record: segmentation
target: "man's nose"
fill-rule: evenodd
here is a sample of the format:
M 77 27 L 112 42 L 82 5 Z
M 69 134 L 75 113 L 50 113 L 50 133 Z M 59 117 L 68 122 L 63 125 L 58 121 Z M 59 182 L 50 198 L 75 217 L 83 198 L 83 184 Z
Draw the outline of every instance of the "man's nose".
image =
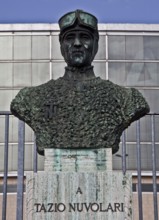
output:
M 78 46 L 77 47 L 81 46 L 81 42 L 79 38 L 77 36 L 74 41 L 74 46 Z

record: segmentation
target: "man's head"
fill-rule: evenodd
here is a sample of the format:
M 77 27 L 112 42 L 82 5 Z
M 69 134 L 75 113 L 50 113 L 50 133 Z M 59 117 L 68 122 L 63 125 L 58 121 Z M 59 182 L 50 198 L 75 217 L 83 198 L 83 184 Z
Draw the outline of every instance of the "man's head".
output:
M 76 10 L 76 11 L 68 13 L 63 16 L 59 19 L 60 33 L 59 38 L 61 46 L 61 52 L 68 66 L 79 67 L 89 66 L 93 60 L 95 55 L 96 55 L 98 48 L 98 44 L 99 36 L 97 26 L 97 21 L 96 17 L 88 13 L 84 12 L 80 10 Z

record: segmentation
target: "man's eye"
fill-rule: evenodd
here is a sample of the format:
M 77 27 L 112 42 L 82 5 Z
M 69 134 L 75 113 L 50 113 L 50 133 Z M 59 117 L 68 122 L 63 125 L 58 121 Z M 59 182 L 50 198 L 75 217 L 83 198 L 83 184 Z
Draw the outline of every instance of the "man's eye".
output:
M 72 35 L 68 35 L 70 36 L 66 36 L 65 39 L 67 41 L 73 40 L 74 38 L 74 36 Z
M 90 40 L 90 36 L 86 35 L 82 35 L 81 38 L 85 40 Z

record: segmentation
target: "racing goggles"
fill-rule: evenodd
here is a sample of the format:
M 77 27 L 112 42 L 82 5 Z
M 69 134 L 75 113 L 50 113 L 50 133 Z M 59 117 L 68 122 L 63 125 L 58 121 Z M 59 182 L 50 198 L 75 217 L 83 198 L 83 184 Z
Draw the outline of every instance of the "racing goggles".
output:
M 59 24 L 61 32 L 62 33 L 65 29 L 70 27 L 74 25 L 77 19 L 79 25 L 80 25 L 93 29 L 94 31 L 98 31 L 97 25 L 97 21 L 98 22 L 96 17 L 91 14 L 88 13 L 81 10 L 75 10 L 77 11 L 70 12 L 66 14 L 59 19 Z

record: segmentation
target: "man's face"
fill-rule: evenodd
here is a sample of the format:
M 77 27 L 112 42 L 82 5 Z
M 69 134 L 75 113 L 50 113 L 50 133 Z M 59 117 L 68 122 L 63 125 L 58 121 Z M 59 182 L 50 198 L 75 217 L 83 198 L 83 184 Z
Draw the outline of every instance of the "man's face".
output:
M 67 33 L 65 35 L 62 42 L 61 43 L 61 51 L 64 58 L 68 66 L 76 67 L 80 67 L 87 66 L 91 65 L 91 63 L 94 57 L 94 49 L 93 51 L 94 45 L 94 40 L 92 34 L 87 31 L 81 30 L 78 30 L 74 31 L 70 31 Z

